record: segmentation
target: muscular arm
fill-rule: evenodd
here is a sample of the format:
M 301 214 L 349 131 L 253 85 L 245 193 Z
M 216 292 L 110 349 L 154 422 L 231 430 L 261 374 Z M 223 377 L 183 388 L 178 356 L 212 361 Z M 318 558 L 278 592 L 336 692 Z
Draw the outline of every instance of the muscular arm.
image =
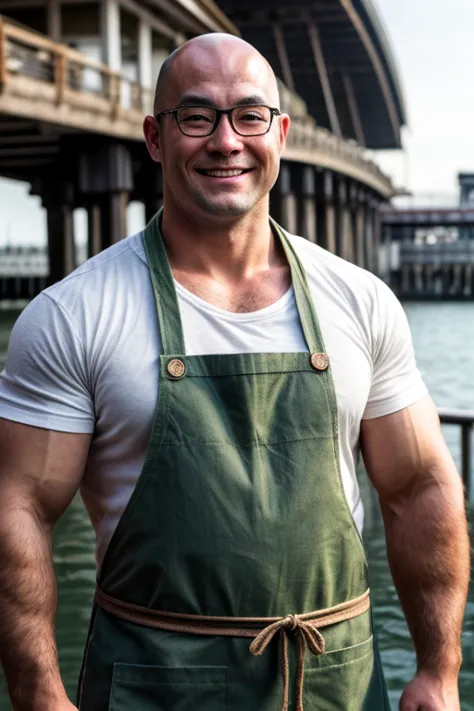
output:
M 364 421 L 361 433 L 362 452 L 369 475 L 378 493 L 384 520 L 389 564 L 415 646 L 418 669 L 418 686 L 407 688 L 401 707 L 407 711 L 457 709 L 457 678 L 461 661 L 461 631 L 469 580 L 469 546 L 462 483 L 442 436 L 436 409 L 427 396 L 415 405 L 388 416 Z M 420 677 L 431 690 L 419 697 L 425 700 L 418 705 Z M 443 699 L 436 701 L 438 691 Z
M 55 620 L 57 597 L 51 542 L 53 526 L 69 504 L 78 488 L 87 456 L 91 435 L 71 434 L 51 431 L 0 419 L 0 660 L 3 666 L 14 711 L 67 711 L 74 708 L 68 701 L 59 674 L 55 636 Z

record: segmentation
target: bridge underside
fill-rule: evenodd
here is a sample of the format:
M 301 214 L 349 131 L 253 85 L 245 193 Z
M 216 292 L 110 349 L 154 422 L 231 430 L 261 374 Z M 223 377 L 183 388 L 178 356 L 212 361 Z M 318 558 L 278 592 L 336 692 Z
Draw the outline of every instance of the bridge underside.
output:
M 288 87 L 301 96 L 306 102 L 309 112 L 320 125 L 345 138 L 351 138 L 372 149 L 401 148 L 400 128 L 406 121 L 402 92 L 399 86 L 396 71 L 381 28 L 365 0 L 327 0 L 323 2 L 303 0 L 233 0 L 217 0 L 220 7 L 238 28 L 244 38 L 259 49 Z
M 88 212 L 89 256 L 123 238 L 126 232 L 126 207 L 131 200 L 145 203 L 146 217 L 151 217 L 162 203 L 162 184 L 160 170 L 148 156 L 142 135 L 142 122 L 152 103 L 151 61 L 154 55 L 149 19 L 139 16 L 140 24 L 135 26 L 137 62 L 135 75 L 125 76 L 111 67 L 72 48 L 0 18 L 0 175 L 31 183 L 31 194 L 38 195 L 47 211 L 50 264 L 50 281 L 57 281 L 76 266 L 72 215 L 75 208 L 82 207 Z M 379 204 L 391 196 L 393 189 L 390 181 L 368 157 L 360 146 L 316 125 L 307 112 L 305 102 L 282 83 L 280 89 L 283 109 L 291 114 L 293 122 L 278 181 L 271 194 L 272 214 L 283 226 L 372 271 L 378 271 Z M 110 0 L 109 5 L 118 7 L 117 0 Z M 160 50 L 162 59 L 168 53 Z

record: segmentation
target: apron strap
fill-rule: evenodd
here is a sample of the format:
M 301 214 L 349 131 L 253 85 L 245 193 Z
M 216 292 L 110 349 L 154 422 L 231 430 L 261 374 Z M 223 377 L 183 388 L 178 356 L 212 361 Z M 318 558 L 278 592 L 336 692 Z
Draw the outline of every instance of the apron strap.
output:
M 172 355 L 185 354 L 185 348 L 184 337 L 177 296 L 173 277 L 162 238 L 160 228 L 163 209 L 161 208 L 144 229 L 143 242 L 152 280 L 157 310 L 162 350 L 163 355 Z
M 151 276 L 156 302 L 162 347 L 162 354 L 167 355 L 185 354 L 185 347 L 183 331 L 175 285 L 160 230 L 163 209 L 162 207 L 145 228 L 143 242 Z M 271 217 L 270 223 L 276 237 L 280 240 L 291 270 L 291 277 L 299 316 L 304 336 L 310 354 L 324 352 L 324 345 L 318 319 L 311 296 L 304 269 L 286 233 Z
M 299 316 L 304 336 L 308 349 L 311 354 L 323 352 L 325 351 L 323 339 L 315 307 L 313 302 L 303 266 L 299 258 L 284 229 L 277 224 L 271 217 L 270 222 L 272 226 L 274 233 L 278 235 L 291 269 L 292 282 Z

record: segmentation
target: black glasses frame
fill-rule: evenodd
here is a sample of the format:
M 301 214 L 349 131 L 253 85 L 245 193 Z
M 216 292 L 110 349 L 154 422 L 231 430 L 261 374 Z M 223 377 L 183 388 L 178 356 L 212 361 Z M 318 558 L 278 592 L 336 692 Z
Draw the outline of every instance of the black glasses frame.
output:
M 162 116 L 169 114 L 173 115 L 182 134 L 188 137 L 200 138 L 210 136 L 217 128 L 223 115 L 227 115 L 231 126 L 236 134 L 246 137 L 252 137 L 264 135 L 269 132 L 272 125 L 274 116 L 279 116 L 283 113 L 279 109 L 262 104 L 255 104 L 247 105 L 245 104 L 226 109 L 219 109 L 215 107 L 200 105 L 188 105 L 180 106 L 174 109 L 165 110 L 155 115 L 156 122 L 159 122 Z M 269 110 L 271 114 L 269 124 L 264 132 L 252 134 L 246 134 L 242 133 L 235 128 L 233 117 L 233 112 L 238 109 L 254 107 L 253 106 L 263 107 Z M 209 132 L 199 135 L 190 134 L 185 132 L 182 127 L 178 117 L 179 110 L 186 108 L 200 108 L 211 109 L 216 112 L 216 118 Z

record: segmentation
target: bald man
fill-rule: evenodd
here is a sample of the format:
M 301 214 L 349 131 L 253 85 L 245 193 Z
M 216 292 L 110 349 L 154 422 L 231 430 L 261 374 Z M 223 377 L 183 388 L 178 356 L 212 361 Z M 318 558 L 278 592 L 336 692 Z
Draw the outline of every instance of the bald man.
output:
M 97 535 L 97 587 L 78 694 L 81 711 L 388 711 L 389 704 L 373 628 L 366 562 L 361 541 L 363 513 L 355 469 L 360 449 L 382 504 L 391 568 L 417 651 L 417 672 L 401 698 L 401 711 L 459 711 L 457 680 L 461 658 L 460 635 L 468 581 L 469 558 L 462 485 L 441 435 L 437 414 L 416 368 L 408 326 L 399 302 L 376 277 L 281 229 L 269 216 L 269 192 L 276 179 L 291 120 L 280 111 L 276 80 L 267 62 L 243 40 L 217 34 L 191 39 L 165 61 L 158 82 L 154 114 L 145 118 L 144 129 L 150 157 L 163 167 L 164 207 L 141 233 L 109 248 L 36 298 L 22 314 L 12 333 L 7 364 L 0 384 L 0 534 L 1 538 L 0 617 L 1 657 L 15 711 L 72 711 L 59 675 L 54 630 L 56 591 L 51 552 L 51 529 L 79 488 Z

